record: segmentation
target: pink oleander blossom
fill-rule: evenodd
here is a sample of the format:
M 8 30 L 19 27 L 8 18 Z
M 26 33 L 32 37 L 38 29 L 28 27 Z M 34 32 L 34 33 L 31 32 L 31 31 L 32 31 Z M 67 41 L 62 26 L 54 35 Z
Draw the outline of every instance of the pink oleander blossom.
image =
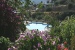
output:
M 55 45 L 55 41 L 54 42 L 53 40 L 52 45 Z
M 50 50 L 50 48 L 47 49 Z
M 33 44 L 33 48 L 36 48 L 35 44 L 34 46 Z
M 38 48 L 35 49 L 38 50 Z
M 41 47 L 41 43 L 38 43 L 38 47 Z
M 21 24 L 21 22 L 18 22 L 18 24 Z
M 8 50 L 13 50 L 13 48 L 8 48 Z

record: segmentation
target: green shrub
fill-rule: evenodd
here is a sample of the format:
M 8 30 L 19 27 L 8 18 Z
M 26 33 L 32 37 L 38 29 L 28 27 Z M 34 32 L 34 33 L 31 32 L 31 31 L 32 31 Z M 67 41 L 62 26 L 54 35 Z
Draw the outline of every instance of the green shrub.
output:
M 7 50 L 10 43 L 9 39 L 4 37 L 0 37 L 0 50 Z
M 66 2 L 66 0 L 62 0 L 58 3 L 63 4 L 67 3 Z
M 35 12 L 37 13 L 32 14 L 31 18 L 35 20 L 36 19 L 41 20 L 43 18 L 44 14 L 45 13 L 39 12 Z
M 47 7 L 46 10 L 47 12 L 52 11 L 52 8 L 51 7 Z
M 75 50 L 75 36 L 71 38 L 71 50 Z
M 68 47 L 71 43 L 71 39 L 73 35 L 74 37 L 75 33 L 74 35 L 75 31 L 75 20 L 74 16 L 70 16 L 72 17 L 68 17 L 66 20 L 62 21 L 59 27 L 60 28 L 60 32 L 58 34 L 62 36 L 63 38 L 63 42 L 66 41 L 67 41 L 68 45 Z
M 58 20 L 63 21 L 67 16 L 71 17 L 71 15 L 75 15 L 75 12 L 65 12 L 58 14 L 57 17 Z
M 69 4 L 68 5 L 68 9 L 72 9 L 73 8 L 73 4 L 71 3 Z

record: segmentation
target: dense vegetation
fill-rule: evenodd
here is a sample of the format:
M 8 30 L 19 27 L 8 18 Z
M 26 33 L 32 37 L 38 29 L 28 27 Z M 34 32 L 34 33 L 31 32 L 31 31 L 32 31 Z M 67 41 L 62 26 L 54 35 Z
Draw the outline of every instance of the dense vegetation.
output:
M 48 5 L 46 10 L 43 14 L 43 11 L 42 11 L 44 7 L 43 6 L 42 2 L 38 4 L 37 8 L 38 7 L 39 8 L 35 13 L 31 14 L 29 4 L 31 4 L 30 0 L 26 0 L 23 2 L 19 0 L 6 0 L 8 1 L 4 0 L 1 0 L 0 3 L 0 49 L 3 50 L 8 50 L 6 49 L 11 50 L 11 49 L 24 50 L 61 50 L 59 49 L 66 50 L 64 49 L 69 50 L 74 50 L 75 48 L 75 39 L 74 41 L 75 35 L 75 12 L 68 12 L 70 11 L 64 12 L 65 11 L 61 12 L 54 12 L 51 7 L 52 6 Z M 26 31 L 25 30 L 26 28 L 24 22 L 25 19 L 28 20 L 40 21 L 45 22 L 48 24 L 51 24 L 52 26 L 51 30 L 49 32 L 45 31 L 32 30 Z M 74 0 L 71 0 L 71 3 L 67 3 L 65 0 L 58 2 L 55 0 L 54 0 L 54 4 L 59 4 L 57 5 L 61 4 L 60 5 L 68 4 L 68 9 L 71 10 L 72 10 L 72 9 L 74 6 Z M 48 13 L 45 12 L 49 11 L 48 12 Z M 24 34 L 19 34 L 22 33 Z
M 8 37 L 11 41 L 16 41 L 14 40 L 18 38 L 17 37 L 20 31 L 18 30 L 23 30 L 21 31 L 25 30 L 25 27 L 23 27 L 24 24 L 23 23 L 21 19 L 20 20 L 21 17 L 14 13 L 15 8 L 14 10 L 13 7 L 9 6 L 7 3 L 7 1 L 0 1 L 0 24 L 1 22 L 0 27 L 0 36 Z M 21 25 L 22 25 L 22 26 L 21 27 Z

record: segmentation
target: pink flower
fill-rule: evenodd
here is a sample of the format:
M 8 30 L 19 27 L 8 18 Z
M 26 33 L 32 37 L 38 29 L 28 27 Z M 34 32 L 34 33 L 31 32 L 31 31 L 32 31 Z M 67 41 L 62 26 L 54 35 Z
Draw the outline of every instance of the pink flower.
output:
M 33 47 L 36 48 L 35 44 Z
M 12 49 L 10 48 L 8 48 L 8 50 Z
M 38 48 L 35 49 L 38 50 Z
M 8 48 L 8 50 L 13 50 L 13 48 Z
M 19 18 L 19 16 L 15 16 L 18 18 Z
M 18 22 L 18 24 L 21 24 L 21 22 Z
M 41 47 L 41 43 L 38 43 L 38 47 Z
M 50 50 L 50 48 L 47 49 Z
M 55 45 L 55 41 L 53 41 L 52 44 Z
M 32 30 L 32 33 L 36 32 L 34 31 L 36 30 Z
M 64 49 L 64 44 L 61 44 L 61 48 Z

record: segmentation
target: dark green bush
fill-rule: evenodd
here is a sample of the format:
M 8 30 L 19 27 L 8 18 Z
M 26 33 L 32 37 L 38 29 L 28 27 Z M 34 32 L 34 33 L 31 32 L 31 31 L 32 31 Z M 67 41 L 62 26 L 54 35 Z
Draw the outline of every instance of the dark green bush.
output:
M 68 15 L 70 18 L 71 15 L 75 15 L 75 12 L 64 12 L 62 13 L 57 15 L 57 19 L 61 21 L 64 20 Z
M 0 38 L 0 50 L 7 50 L 10 43 L 10 42 L 9 38 L 1 37 Z
M 69 4 L 68 5 L 68 9 L 72 9 L 73 8 L 73 4 L 71 3 Z
M 52 10 L 52 8 L 51 7 L 47 7 L 46 10 L 47 12 Z
M 67 3 L 66 2 L 66 0 L 62 0 L 58 3 L 63 4 Z
M 59 5 L 59 2 L 57 2 L 53 3 L 57 6 Z
M 39 20 L 43 18 L 44 14 L 45 13 L 39 12 L 32 14 L 32 18 L 34 19 L 38 19 Z

